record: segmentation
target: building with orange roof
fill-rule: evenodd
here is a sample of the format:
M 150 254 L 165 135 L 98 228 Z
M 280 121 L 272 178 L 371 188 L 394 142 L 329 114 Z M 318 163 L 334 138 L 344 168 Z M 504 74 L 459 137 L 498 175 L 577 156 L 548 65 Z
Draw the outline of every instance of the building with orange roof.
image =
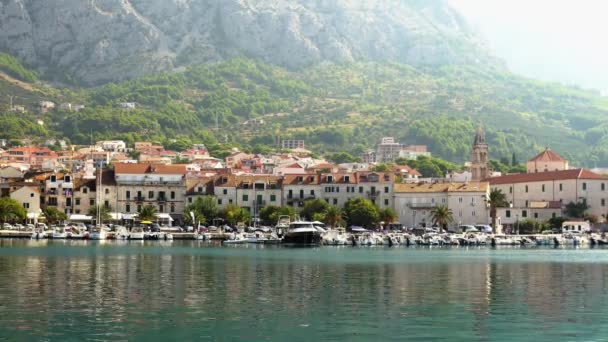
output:
M 569 169 L 569 165 L 568 161 L 563 158 L 556 153 L 551 150 L 547 146 L 547 148 L 531 159 L 527 163 L 527 172 L 530 173 L 546 172 L 551 171 L 561 171 Z
M 215 178 L 213 186 L 214 195 L 217 197 L 218 205 L 223 207 L 229 204 L 237 205 L 250 211 L 255 217 L 261 208 L 272 205 L 277 206 L 282 206 L 282 177 L 269 175 L 245 175 L 241 176 L 235 175 L 220 175 Z
M 29 164 L 32 169 L 41 169 L 44 162 L 51 160 L 57 160 L 58 155 L 47 147 L 42 147 L 31 146 L 27 147 L 17 147 L 11 148 L 5 151 L 2 156 L 2 163 L 20 163 Z
M 571 202 L 586 202 L 589 207 L 588 213 L 596 216 L 601 220 L 603 215 L 608 211 L 608 176 L 600 175 L 585 169 L 569 169 L 563 170 L 533 173 L 525 173 L 502 176 L 488 179 L 492 188 L 502 191 L 510 204 L 510 208 L 505 209 L 501 217 L 503 224 L 515 224 L 516 220 L 530 218 L 545 221 L 553 217 L 563 216 L 560 210 L 538 210 L 546 207 L 555 209 L 555 203 L 560 203 L 559 209 L 563 209 L 565 205 Z M 536 207 L 531 207 L 534 202 Z M 544 207 L 540 203 L 544 203 Z

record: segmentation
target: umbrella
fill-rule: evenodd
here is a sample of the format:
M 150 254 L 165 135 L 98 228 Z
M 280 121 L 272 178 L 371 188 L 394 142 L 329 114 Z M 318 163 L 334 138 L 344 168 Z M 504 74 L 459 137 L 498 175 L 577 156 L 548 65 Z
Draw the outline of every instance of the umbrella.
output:
M 152 222 L 150 221 L 141 221 L 141 224 L 152 224 Z

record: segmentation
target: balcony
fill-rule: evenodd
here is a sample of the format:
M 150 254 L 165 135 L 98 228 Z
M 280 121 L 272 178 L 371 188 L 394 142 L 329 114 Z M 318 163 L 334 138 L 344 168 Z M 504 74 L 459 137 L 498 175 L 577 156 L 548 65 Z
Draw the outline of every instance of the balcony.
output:
M 167 202 L 167 197 L 165 196 L 159 196 L 157 200 L 159 202 Z
M 143 196 L 135 196 L 134 199 L 134 201 L 139 202 L 143 202 L 145 201 L 145 197 Z
M 412 209 L 429 209 L 437 207 L 437 204 L 435 203 L 411 203 L 407 204 L 407 206 Z
M 367 191 L 366 194 L 367 192 L 367 197 L 371 199 L 376 199 L 379 195 L 380 197 L 380 191 Z

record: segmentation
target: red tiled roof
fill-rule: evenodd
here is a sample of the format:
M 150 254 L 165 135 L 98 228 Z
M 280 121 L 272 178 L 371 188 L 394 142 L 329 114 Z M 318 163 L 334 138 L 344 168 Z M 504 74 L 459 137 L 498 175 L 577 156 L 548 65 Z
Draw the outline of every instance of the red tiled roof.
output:
M 163 174 L 187 174 L 186 165 L 166 165 L 158 164 L 160 165 L 140 164 L 115 164 L 115 174 L 144 174 L 148 173 Z
M 554 152 L 547 148 L 546 149 L 533 158 L 528 161 L 533 162 L 564 162 L 565 160 L 560 156 Z
M 409 174 L 417 176 L 422 176 L 421 172 L 420 174 L 416 169 L 414 169 L 407 165 L 394 165 L 393 164 L 392 169 L 394 172 L 406 172 Z
M 532 182 L 537 182 L 559 180 L 582 179 L 601 179 L 608 180 L 608 177 L 597 174 L 585 169 L 573 169 L 571 170 L 554 171 L 535 173 L 527 173 L 508 175 L 500 177 L 496 177 L 487 179 L 491 185 L 510 184 Z

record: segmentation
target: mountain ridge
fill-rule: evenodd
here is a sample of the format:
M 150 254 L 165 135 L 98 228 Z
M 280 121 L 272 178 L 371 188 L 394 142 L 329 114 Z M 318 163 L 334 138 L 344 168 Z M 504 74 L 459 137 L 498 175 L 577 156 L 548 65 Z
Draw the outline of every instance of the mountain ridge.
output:
M 46 75 L 46 79 L 56 79 L 89 85 L 125 80 L 160 72 L 179 70 L 184 66 L 216 62 L 240 56 L 246 56 L 291 69 L 300 69 L 324 62 L 347 63 L 359 61 L 391 61 L 418 66 L 454 64 L 499 64 L 461 16 L 446 1 L 394 0 L 177 0 L 68 0 L 57 2 L 38 0 L 7 0 L 0 3 L 0 49 L 17 56 Z

